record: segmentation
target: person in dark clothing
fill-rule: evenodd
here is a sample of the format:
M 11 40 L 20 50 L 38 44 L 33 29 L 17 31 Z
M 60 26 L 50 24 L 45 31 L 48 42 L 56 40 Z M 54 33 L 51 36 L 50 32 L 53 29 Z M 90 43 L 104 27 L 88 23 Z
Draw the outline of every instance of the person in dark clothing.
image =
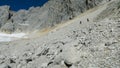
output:
M 89 22 L 89 19 L 87 17 L 87 22 Z
M 80 21 L 80 24 L 82 24 L 82 21 Z

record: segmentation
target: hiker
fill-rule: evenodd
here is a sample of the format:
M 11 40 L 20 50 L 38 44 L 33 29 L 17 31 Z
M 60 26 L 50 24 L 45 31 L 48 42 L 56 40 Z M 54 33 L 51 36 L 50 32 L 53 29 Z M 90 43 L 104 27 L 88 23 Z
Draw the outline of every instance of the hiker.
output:
M 87 22 L 89 22 L 89 19 L 87 17 Z
M 82 22 L 83 21 L 80 21 L 80 25 Z

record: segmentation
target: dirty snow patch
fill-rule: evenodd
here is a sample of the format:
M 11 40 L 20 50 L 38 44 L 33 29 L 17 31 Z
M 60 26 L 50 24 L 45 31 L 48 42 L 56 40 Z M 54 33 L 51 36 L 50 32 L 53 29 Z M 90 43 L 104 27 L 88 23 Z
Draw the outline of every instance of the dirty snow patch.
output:
M 23 33 L 14 33 L 12 34 L 0 33 L 0 42 L 7 42 L 15 40 L 22 38 L 26 38 L 25 34 L 26 35 L 27 34 Z

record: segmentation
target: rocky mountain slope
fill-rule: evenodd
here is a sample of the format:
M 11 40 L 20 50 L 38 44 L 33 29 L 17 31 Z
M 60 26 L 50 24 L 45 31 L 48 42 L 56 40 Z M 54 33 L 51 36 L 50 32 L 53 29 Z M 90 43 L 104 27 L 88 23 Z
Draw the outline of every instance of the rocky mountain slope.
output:
M 99 4 L 102 0 L 50 0 L 42 7 L 32 7 L 28 10 L 21 10 L 17 12 L 11 11 L 9 6 L 4 6 L 0 7 L 0 12 L 1 12 L 0 14 L 1 18 L 0 16 L 0 21 L 1 27 L 0 25 L 1 31 L 9 33 L 14 32 L 27 32 L 25 31 L 30 32 L 32 29 L 32 31 L 36 30 L 40 30 L 46 28 L 54 26 L 57 24 L 62 22 L 65 21 L 72 19 L 79 14 L 82 13 L 87 10 L 94 7 L 95 6 Z
M 0 68 L 120 68 L 120 7 L 120 1 L 118 0 L 113 0 L 106 2 L 102 2 L 97 6 L 82 13 L 74 17 L 74 18 L 63 23 L 58 25 L 53 29 L 49 31 L 45 31 L 42 35 L 36 38 L 32 38 L 24 39 L 8 42 L 1 42 L 0 45 Z M 50 0 L 50 2 L 53 1 L 57 2 L 54 0 Z M 62 1 L 66 1 L 68 0 L 64 0 Z M 79 1 L 83 1 L 85 0 L 81 0 Z M 26 23 L 23 25 L 27 25 Z M 37 35 L 41 33 L 36 34 Z M 31 34 L 30 34 L 31 36 L 33 35 Z M 34 33 L 33 37 L 35 35 Z M 59 0 L 61 1 L 63 0 Z

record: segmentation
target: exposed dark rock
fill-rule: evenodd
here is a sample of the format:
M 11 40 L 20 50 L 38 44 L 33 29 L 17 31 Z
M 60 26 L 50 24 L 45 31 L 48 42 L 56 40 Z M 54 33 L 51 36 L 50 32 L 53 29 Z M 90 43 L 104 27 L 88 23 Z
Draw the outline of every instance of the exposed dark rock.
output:
M 9 59 L 10 61 L 10 63 L 16 63 L 13 59 Z
M 72 63 L 68 62 L 69 61 L 64 61 L 65 65 L 69 68 L 72 66 Z
M 27 60 L 26 58 L 26 63 L 28 63 L 33 61 L 33 59 L 29 58 Z

